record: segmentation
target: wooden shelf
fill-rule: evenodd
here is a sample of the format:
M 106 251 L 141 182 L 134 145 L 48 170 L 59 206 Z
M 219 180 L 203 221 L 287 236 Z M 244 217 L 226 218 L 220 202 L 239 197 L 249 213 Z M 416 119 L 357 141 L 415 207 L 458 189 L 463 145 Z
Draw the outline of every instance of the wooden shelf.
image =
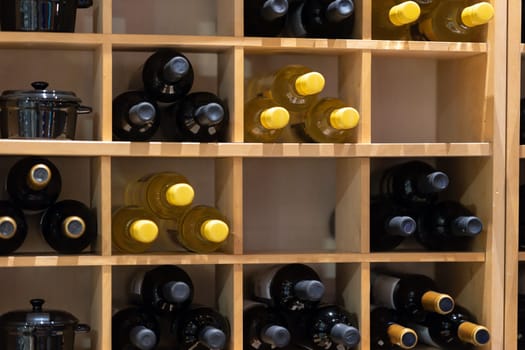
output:
M 245 284 L 251 270 L 270 264 L 302 263 L 325 267 L 336 267 L 334 297 L 358 315 L 362 339 L 358 350 L 370 350 L 370 270 L 377 265 L 410 270 L 427 269 L 456 294 L 458 302 L 471 309 L 491 332 L 491 343 L 482 350 L 513 350 L 515 335 L 505 327 L 515 321 L 515 273 L 519 261 L 525 261 L 525 253 L 507 254 L 515 232 L 505 224 L 510 212 L 504 208 L 516 204 L 516 188 L 506 188 L 505 165 L 508 178 L 517 171 L 508 164 L 525 157 L 525 146 L 505 149 L 516 115 L 506 114 L 507 92 L 515 93 L 518 88 L 506 84 L 516 68 L 516 61 L 506 69 L 507 26 L 507 4 L 520 7 L 518 0 L 493 1 L 497 14 L 489 26 L 486 43 L 466 43 L 371 40 L 371 1 L 357 0 L 356 40 L 243 37 L 243 0 L 217 0 L 217 8 L 200 21 L 191 20 L 192 34 L 170 34 L 171 28 L 180 24 L 169 15 L 170 23 L 157 22 L 146 13 L 156 9 L 153 5 L 132 19 L 125 18 L 129 0 L 96 1 L 84 25 L 95 27 L 94 33 L 38 33 L 0 32 L 0 48 L 7 50 L 1 59 L 10 64 L 2 87 L 36 75 L 55 80 L 53 86 L 71 86 L 84 103 L 93 107 L 93 115 L 82 120 L 84 134 L 75 141 L 0 140 L 1 172 L 5 172 L 15 156 L 35 155 L 55 157 L 66 170 L 63 176 L 69 187 L 64 196 L 80 196 L 98 211 L 99 239 L 88 255 L 59 256 L 37 241 L 25 251 L 42 252 L 0 257 L 0 272 L 7 283 L 31 280 L 25 277 L 42 273 L 48 278 L 63 273 L 67 281 L 88 274 L 87 288 L 79 286 L 89 304 L 80 307 L 81 316 L 88 318 L 95 333 L 93 350 L 111 349 L 111 313 L 116 304 L 123 302 L 117 292 L 128 273 L 165 263 L 214 272 L 205 282 L 217 289 L 209 300 L 230 319 L 233 332 L 229 350 L 243 350 L 242 310 Z M 486 227 L 469 252 L 431 252 L 419 251 L 369 252 L 370 208 L 374 172 L 410 157 L 422 157 L 443 167 L 452 180 L 448 198 L 460 200 L 478 213 Z M 177 48 L 193 58 L 197 89 L 207 88 L 227 100 L 232 124 L 224 143 L 136 142 L 112 142 L 112 98 L 127 89 L 130 72 L 137 69 L 151 51 L 163 47 Z M 200 186 L 199 202 L 215 205 L 230 219 L 232 238 L 220 253 L 200 254 L 167 251 L 133 255 L 112 254 L 111 212 L 123 203 L 122 194 L 126 183 L 149 172 L 180 168 L 193 174 Z M 244 82 L 254 75 L 288 63 L 304 62 L 327 75 L 327 95 L 339 97 L 359 109 L 361 120 L 352 144 L 287 143 L 283 144 L 243 143 Z M 336 214 L 336 250 L 321 248 L 325 228 L 316 227 L 334 207 Z M 320 244 L 296 241 L 305 235 L 302 228 L 285 222 L 300 222 L 319 237 Z M 45 292 L 76 304 L 77 296 L 64 295 L 60 284 L 50 286 Z M 278 235 L 287 236 L 266 251 L 256 240 L 271 240 Z M 263 201 L 282 204 L 274 219 L 264 208 Z M 9 310 L 10 296 L 20 300 L 15 289 L 5 296 L 2 312 Z M 29 57 L 29 51 L 46 51 L 46 57 Z M 513 60 L 525 52 L 525 46 L 520 45 Z M 278 223 L 278 231 L 267 227 L 267 222 Z M 47 55 L 48 50 L 67 51 L 67 55 L 57 52 Z M 190 7 L 205 1 L 199 0 L 185 4 Z M 142 32 L 140 25 L 153 24 Z M 277 198 L 267 198 L 273 189 Z M 164 1 L 162 6 L 177 6 Z
M 486 142 L 476 143 L 427 143 L 397 144 L 393 143 L 383 144 L 325 144 L 303 143 L 264 144 L 258 143 L 191 143 L 153 142 L 68 141 L 32 140 L 0 140 L 0 155 L 96 156 L 135 157 L 242 157 L 246 158 L 255 157 L 353 157 L 456 157 L 460 156 L 479 157 L 492 156 L 492 145 Z

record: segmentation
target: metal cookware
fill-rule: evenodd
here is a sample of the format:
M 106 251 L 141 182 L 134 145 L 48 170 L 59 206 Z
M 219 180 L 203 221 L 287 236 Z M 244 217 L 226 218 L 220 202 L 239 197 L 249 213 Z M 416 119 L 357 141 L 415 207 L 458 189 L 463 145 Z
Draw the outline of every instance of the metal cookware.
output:
M 12 311 L 5 314 L 0 317 L 0 349 L 5 350 L 74 350 L 74 338 L 76 333 L 86 332 L 90 332 L 90 327 L 85 324 L 79 324 L 78 319 L 68 312 L 53 310 L 43 310 L 41 306 L 45 303 L 43 299 L 31 299 L 32 310 L 22 311 Z
M 92 0 L 0 0 L 0 23 L 2 31 L 37 31 L 60 32 L 74 32 L 75 26 L 77 8 L 86 8 L 92 6 Z
M 52 139 L 74 139 L 76 126 L 77 116 L 92 112 L 91 107 L 80 105 L 81 100 L 72 92 L 52 90 L 46 90 L 48 83 L 44 82 L 32 82 L 33 90 L 6 90 L 0 96 L 0 123 L 2 138 L 29 138 Z

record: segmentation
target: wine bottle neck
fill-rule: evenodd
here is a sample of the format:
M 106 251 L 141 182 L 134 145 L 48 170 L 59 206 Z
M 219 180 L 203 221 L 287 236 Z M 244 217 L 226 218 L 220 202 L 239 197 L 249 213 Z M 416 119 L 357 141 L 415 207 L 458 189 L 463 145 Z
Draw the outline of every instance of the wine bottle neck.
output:
M 289 344 L 291 337 L 290 332 L 285 328 L 281 326 L 275 325 L 271 325 L 264 328 L 261 332 L 260 337 L 263 342 L 272 346 L 272 348 L 276 347 L 277 348 L 281 348 L 286 346 Z
M 175 83 L 180 80 L 189 72 L 190 68 L 190 64 L 187 59 L 181 56 L 177 56 L 172 58 L 163 66 L 162 73 L 162 77 L 165 82 Z
M 171 303 L 182 303 L 188 300 L 190 296 L 191 292 L 190 286 L 186 283 L 181 281 L 171 281 L 163 285 L 162 290 L 162 295 L 164 299 Z
M 334 0 L 328 5 L 325 13 L 325 17 L 331 22 L 337 23 L 342 21 L 348 18 L 353 14 L 354 8 L 353 2 L 350 0 Z
M 195 117 L 200 125 L 208 126 L 212 126 L 220 123 L 224 118 L 224 111 L 223 107 L 219 104 L 214 102 L 212 102 L 205 105 L 198 107 L 195 112 Z
M 270 21 L 275 20 L 281 17 L 285 16 L 288 10 L 288 0 L 266 0 L 261 9 L 261 15 L 265 20 Z
M 154 106 L 148 102 L 141 102 L 134 105 L 129 109 L 129 119 L 133 124 L 138 125 L 144 125 L 153 121 L 156 115 L 156 111 Z
M 317 280 L 304 280 L 297 282 L 294 286 L 294 291 L 297 297 L 302 300 L 309 301 L 319 301 L 321 300 L 325 290 L 323 283 Z
M 1 217 L 0 218 L 0 239 L 8 239 L 12 238 L 15 234 L 17 229 L 17 225 L 15 220 L 12 218 L 8 216 L 3 216 Z
M 157 338 L 156 334 L 152 330 L 147 328 L 141 325 L 140 326 L 136 326 L 132 328 L 129 334 L 129 338 L 131 343 L 137 348 L 141 350 L 150 350 L 155 348 L 157 342 Z
M 478 234 L 482 231 L 483 227 L 481 220 L 475 216 L 462 216 L 455 218 L 452 222 L 452 233 L 457 236 L 468 236 L 466 237 L 474 236 Z
M 226 337 L 225 333 L 221 330 L 217 328 L 210 326 L 205 326 L 199 334 L 199 338 L 202 343 L 210 349 L 218 350 L 223 349 L 226 343 Z
M 50 169 L 47 165 L 43 164 L 37 164 L 30 168 L 27 178 L 27 183 L 30 188 L 34 190 L 40 190 L 47 186 L 51 180 L 52 174 Z
M 360 334 L 357 328 L 347 325 L 343 323 L 336 323 L 330 331 L 330 336 L 333 341 L 338 344 L 341 344 L 345 346 L 352 347 L 358 344 L 360 340 Z
M 414 219 L 408 216 L 395 216 L 389 220 L 386 226 L 386 230 L 390 235 L 406 237 L 411 236 L 415 232 L 416 228 L 416 223 Z

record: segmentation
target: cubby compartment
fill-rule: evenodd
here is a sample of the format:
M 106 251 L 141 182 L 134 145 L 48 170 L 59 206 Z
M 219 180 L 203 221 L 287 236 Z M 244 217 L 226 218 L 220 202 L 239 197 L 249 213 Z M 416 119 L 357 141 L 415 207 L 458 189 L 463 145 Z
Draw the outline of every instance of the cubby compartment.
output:
M 218 96 L 227 107 L 229 116 L 229 124 L 225 134 L 220 141 L 232 141 L 232 137 L 236 116 L 234 112 L 234 102 L 235 98 L 233 90 L 233 66 L 233 54 L 231 49 L 224 48 L 215 50 L 189 50 L 177 47 L 173 48 L 186 56 L 192 66 L 194 74 L 193 85 L 189 92 L 209 92 Z M 112 93 L 113 99 L 124 92 L 132 90 L 143 90 L 142 73 L 143 64 L 157 49 L 166 48 L 162 46 L 154 49 L 146 48 L 142 51 L 120 48 L 115 48 L 113 52 L 113 80 Z M 168 103 L 157 101 L 161 111 L 160 126 L 151 141 L 174 141 L 161 130 L 167 126 L 163 122 L 167 108 L 173 103 Z
M 244 253 L 265 252 L 326 252 L 335 251 L 335 239 L 329 234 L 329 218 L 335 207 L 336 199 L 336 161 L 332 159 L 301 159 L 256 158 L 244 160 L 243 189 L 244 187 L 243 210 L 244 226 L 243 233 Z M 346 247 L 350 250 L 356 247 Z M 359 197 L 359 192 L 354 194 Z
M 223 0 L 219 1 L 209 0 L 197 0 L 189 3 L 183 0 L 156 0 L 150 1 L 146 4 L 139 0 L 117 0 L 112 2 L 112 32 L 120 34 L 165 34 L 188 35 L 234 35 L 233 26 L 233 18 L 235 7 L 233 0 Z M 136 11 L 129 11 L 130 7 Z
M 371 66 L 371 134 L 372 142 L 379 143 L 460 142 L 487 142 L 493 139 L 492 133 L 493 113 L 491 100 L 486 96 L 488 55 L 482 54 L 471 54 L 432 57 L 432 54 L 418 57 L 373 54 Z
M 419 161 L 429 165 L 438 171 L 444 172 L 448 177 L 449 183 L 446 189 L 437 193 L 437 203 L 450 200 L 458 202 L 481 220 L 482 226 L 481 232 L 468 240 L 466 252 L 486 252 L 489 237 L 493 235 L 492 220 L 491 207 L 485 198 L 490 195 L 491 180 L 490 159 L 485 157 L 426 157 L 424 158 L 376 158 L 371 160 L 370 193 L 371 197 L 378 197 L 381 193 L 381 185 L 385 171 L 394 166 L 413 161 Z M 416 241 L 415 237 L 406 237 L 400 245 L 396 247 L 394 251 L 428 251 L 425 247 Z M 416 210 L 414 216 L 417 225 L 417 215 L 420 211 Z M 411 209 L 407 212 L 411 215 Z
M 194 304 L 210 307 L 216 310 L 228 319 L 232 333 L 234 329 L 234 314 L 232 300 L 234 287 L 232 283 L 233 265 L 178 265 L 174 264 L 178 267 L 184 270 L 190 277 L 193 283 L 194 291 L 192 302 Z M 138 265 L 134 266 L 114 266 L 111 273 L 112 285 L 112 308 L 114 312 L 132 305 L 139 305 L 130 298 L 130 288 L 133 278 L 138 274 L 149 271 L 161 265 Z M 159 345 L 159 349 L 172 349 L 174 340 L 169 331 L 169 325 L 172 318 L 177 316 L 177 312 L 171 315 L 159 315 L 159 319 L 161 326 L 161 339 Z M 230 342 L 233 343 L 233 333 Z M 226 349 L 232 349 L 231 345 Z
M 140 166 L 137 167 L 138 158 L 113 158 L 111 163 L 111 204 L 112 212 L 124 205 L 124 195 L 127 184 L 147 175 L 160 172 L 176 172 L 185 176 L 194 189 L 195 195 L 192 205 L 205 205 L 217 207 L 229 220 L 230 236 L 219 250 L 223 252 L 230 252 L 230 244 L 234 240 L 233 219 L 230 215 L 230 208 L 224 207 L 219 204 L 229 194 L 223 192 L 223 184 L 219 181 L 220 173 L 227 170 L 224 164 L 212 158 L 140 158 Z M 186 252 L 163 228 L 161 223 L 160 237 L 151 247 L 147 253 Z
M 318 98 L 330 97 L 342 100 L 347 106 L 355 108 L 360 114 L 359 124 L 354 130 L 350 142 L 362 142 L 367 137 L 366 132 L 369 121 L 368 108 L 363 99 L 367 92 L 361 90 L 363 77 L 361 71 L 364 59 L 362 53 L 350 52 L 337 54 L 323 53 L 302 53 L 290 51 L 275 52 L 246 49 L 244 60 L 244 104 L 258 93 L 253 83 L 259 79 L 269 75 L 288 65 L 303 65 L 323 75 L 325 80 L 325 85 Z M 287 127 L 280 141 L 293 142 L 307 142 L 290 131 L 291 127 Z M 297 124 L 305 113 L 290 112 L 290 118 L 289 125 Z
M 101 107 L 98 103 L 97 96 L 98 87 L 95 82 L 99 72 L 97 52 L 94 47 L 80 50 L 64 50 L 24 49 L 20 50 L 6 49 L 0 50 L 0 63 L 5 67 L 12 67 L 2 71 L 2 81 L 0 85 L 0 90 L 4 92 L 10 90 L 33 91 L 32 83 L 43 81 L 48 83 L 46 90 L 55 90 L 59 93 L 64 92 L 72 92 L 81 100 L 80 105 L 92 107 L 92 112 L 87 114 L 78 114 L 76 126 L 75 139 L 82 140 L 96 140 L 101 137 L 97 134 L 96 126 L 101 115 Z
M 97 228 L 98 233 L 93 244 L 83 250 L 80 254 L 101 254 L 101 250 L 100 241 L 103 228 L 100 224 L 101 215 L 98 189 L 95 184 L 99 177 L 100 169 L 99 165 L 95 158 L 87 157 L 66 157 L 42 156 L 54 164 L 57 168 L 60 174 L 62 186 L 57 202 L 65 200 L 75 200 L 80 202 L 87 206 L 96 215 L 98 223 Z M 16 255 L 55 255 L 59 254 L 48 245 L 41 234 L 40 223 L 42 211 L 38 212 L 26 212 L 25 217 L 28 227 L 28 234 L 21 247 L 12 254 Z M 18 161 L 24 158 L 20 156 L 7 156 L 1 158 L 0 167 L 0 177 L 1 181 L 5 181 L 12 166 Z M 1 195 L 0 198 L 5 199 L 9 199 L 8 193 L 4 190 Z
M 99 286 L 102 274 L 100 267 L 91 267 L 79 266 L 75 267 L 55 266 L 49 267 L 13 267 L 0 269 L 0 278 L 11 286 L 16 286 L 16 288 L 5 288 L 4 295 L 0 304 L 0 312 L 4 314 L 11 311 L 18 311 L 31 312 L 32 308 L 30 301 L 34 299 L 43 299 L 44 303 L 42 307 L 43 311 L 58 310 L 68 312 L 78 319 L 79 323 L 89 325 L 92 330 L 88 333 L 75 333 L 75 350 L 90 350 L 97 349 L 97 343 L 102 337 L 102 333 L 106 331 L 102 329 L 101 292 Z

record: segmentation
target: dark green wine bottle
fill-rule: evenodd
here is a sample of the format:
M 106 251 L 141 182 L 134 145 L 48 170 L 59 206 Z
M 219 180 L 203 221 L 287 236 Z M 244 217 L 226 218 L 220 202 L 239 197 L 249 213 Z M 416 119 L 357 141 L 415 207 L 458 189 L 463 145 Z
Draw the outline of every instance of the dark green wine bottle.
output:
M 117 140 L 130 141 L 145 141 L 150 139 L 157 130 L 160 124 L 160 112 L 156 102 L 150 98 L 142 91 L 127 91 L 114 98 L 112 106 L 112 122 L 113 134 Z
M 97 220 L 94 212 L 81 202 L 74 200 L 64 200 L 55 203 L 44 212 L 41 218 L 40 227 L 44 238 L 49 245 L 55 250 L 60 253 L 67 254 L 72 254 L 79 253 L 93 243 L 97 235 Z
M 14 164 L 10 169 L 7 176 L 6 185 L 6 190 L 14 204 L 23 210 L 37 212 L 46 209 L 56 201 L 61 191 L 61 185 L 62 185 L 60 173 L 55 165 L 47 159 L 39 157 L 25 157 Z
M 162 129 L 166 137 L 171 141 L 208 142 L 215 142 L 224 137 L 224 132 L 228 126 L 229 118 L 228 108 L 222 99 L 210 92 L 193 92 L 184 97 L 183 99 L 167 108 L 163 116 L 165 120 L 166 124 Z
M 155 349 L 160 339 L 160 326 L 155 314 L 152 311 L 142 307 L 128 307 L 115 313 L 112 318 L 112 350 L 118 350 L 130 349 L 137 350 L 150 350 Z
M 0 201 L 0 254 L 8 254 L 13 252 L 21 246 L 27 235 L 27 225 L 24 214 L 21 210 L 14 206 L 12 202 L 6 201 Z
M 286 17 L 288 10 L 288 0 L 244 0 L 244 36 L 255 36 L 272 37 L 280 34 L 284 26 Z
M 371 350 L 384 350 L 407 349 L 413 349 L 417 344 L 418 338 L 416 332 L 412 329 L 400 324 L 399 316 L 394 310 L 384 307 L 373 307 L 370 316 L 370 324 Z
M 286 321 L 283 316 L 274 309 L 270 308 L 265 304 L 247 300 L 244 301 L 243 322 L 243 331 L 244 349 L 269 350 L 277 348 L 281 349 L 289 345 L 291 337 Z
M 155 99 L 162 102 L 174 102 L 186 95 L 190 90 L 193 84 L 194 74 L 192 66 L 188 58 L 181 53 L 171 48 L 163 48 L 158 50 L 145 61 L 142 71 L 142 77 L 144 90 Z
M 192 304 L 189 308 L 182 311 L 178 317 L 174 318 L 172 329 L 175 332 L 177 341 L 175 348 L 179 350 L 210 350 L 221 350 L 227 348 L 231 334 L 229 321 L 226 317 L 213 308 L 205 306 Z
M 194 291 L 192 280 L 188 274 L 180 267 L 173 265 L 162 265 L 147 271 L 139 273 L 134 276 L 130 285 L 130 293 L 133 301 L 137 303 L 151 308 L 158 313 L 174 313 L 189 306 L 192 302 Z

